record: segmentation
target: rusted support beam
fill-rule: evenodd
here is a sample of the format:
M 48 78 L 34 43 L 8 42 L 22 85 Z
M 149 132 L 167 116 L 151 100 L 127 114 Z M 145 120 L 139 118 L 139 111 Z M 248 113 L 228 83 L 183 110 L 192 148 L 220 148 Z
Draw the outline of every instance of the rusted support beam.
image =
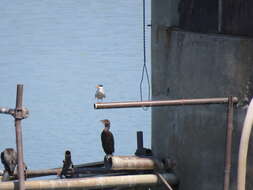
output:
M 193 99 L 187 99 L 171 100 L 167 100 L 147 101 L 138 101 L 118 102 L 111 102 L 107 103 L 99 102 L 94 104 L 94 109 L 102 109 L 121 108 L 125 108 L 142 107 L 146 107 L 165 106 L 171 106 L 190 105 L 210 104 L 223 104 L 228 103 L 228 99 L 227 97 L 225 98 L 213 98 Z M 233 97 L 233 103 L 237 103 L 238 102 L 238 98 L 237 97 Z
M 145 174 L 143 175 L 129 175 L 121 176 L 99 177 L 82 178 L 74 179 L 52 180 L 25 181 L 25 186 L 26 190 L 60 190 L 58 189 L 65 190 L 70 190 L 93 189 L 100 189 L 114 187 L 127 187 L 144 186 L 148 186 L 157 185 L 161 183 L 157 175 L 151 174 Z M 17 186 L 17 182 L 5 182 L 0 184 L 0 190 L 18 190 Z M 168 174 L 163 174 L 163 176 L 169 184 L 177 184 L 178 181 L 175 175 L 167 173 Z
M 19 84 L 18 83 L 17 88 L 16 104 L 15 115 L 15 123 L 16 139 L 16 143 L 18 158 L 18 174 L 19 180 L 18 187 L 19 185 L 19 190 L 25 190 L 24 181 L 24 169 L 23 152 L 23 148 L 22 135 L 22 131 L 21 122 L 23 118 L 22 110 L 23 111 L 22 107 L 23 99 L 23 85 Z
M 232 150 L 233 126 L 233 113 L 234 111 L 233 106 L 233 102 L 232 97 L 229 97 L 228 109 L 227 126 L 226 144 L 225 164 L 224 179 L 224 190 L 229 190 L 230 188 L 230 182 L 231 164 L 232 154 Z

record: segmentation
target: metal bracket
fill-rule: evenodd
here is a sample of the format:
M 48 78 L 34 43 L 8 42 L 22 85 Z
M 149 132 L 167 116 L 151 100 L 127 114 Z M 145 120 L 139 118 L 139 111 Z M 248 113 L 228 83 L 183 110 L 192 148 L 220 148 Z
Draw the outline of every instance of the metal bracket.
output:
M 28 109 L 24 107 L 21 109 L 14 109 L 10 108 L 0 107 L 0 114 L 4 114 L 11 115 L 15 118 L 13 119 L 20 119 L 18 120 L 26 119 L 29 115 L 29 111 Z
M 19 120 L 26 119 L 29 115 L 29 110 L 27 108 L 23 107 L 20 109 L 20 108 L 12 110 L 12 112 L 10 113 L 14 118 Z

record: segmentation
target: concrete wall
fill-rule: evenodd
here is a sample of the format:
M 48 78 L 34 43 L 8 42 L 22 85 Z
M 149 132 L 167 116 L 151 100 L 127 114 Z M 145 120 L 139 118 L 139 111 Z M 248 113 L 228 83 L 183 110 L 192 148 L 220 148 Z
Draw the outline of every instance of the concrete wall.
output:
M 179 16 L 176 8 L 179 1 L 158 0 L 152 2 L 152 100 L 190 98 L 223 97 L 231 95 L 239 97 L 240 101 L 236 108 L 234 117 L 233 153 L 232 170 L 232 181 L 231 190 L 236 190 L 236 171 L 240 133 L 248 101 L 253 95 L 253 39 L 211 34 L 192 33 L 185 31 L 175 30 L 172 26 L 178 25 L 179 21 Z M 152 109 L 152 148 L 154 155 L 161 158 L 172 157 L 177 161 L 177 166 L 175 170 L 181 181 L 179 190 L 223 190 L 226 127 L 227 115 L 227 109 L 226 105 L 204 105 L 206 106 L 162 107 Z M 248 183 L 248 189 L 253 189 L 253 151 L 250 150 L 249 156 Z M 253 141 L 251 141 L 251 150 L 253 148 Z
M 182 29 L 190 31 L 201 32 L 218 32 L 218 26 L 220 21 L 221 29 L 220 33 L 227 34 L 239 35 L 244 36 L 253 36 L 253 23 L 251 20 L 253 16 L 253 0 L 212 0 L 208 1 L 198 0 L 181 0 L 179 4 L 177 9 L 179 14 L 179 22 L 178 26 Z M 160 1 L 159 0 L 159 4 L 164 2 Z

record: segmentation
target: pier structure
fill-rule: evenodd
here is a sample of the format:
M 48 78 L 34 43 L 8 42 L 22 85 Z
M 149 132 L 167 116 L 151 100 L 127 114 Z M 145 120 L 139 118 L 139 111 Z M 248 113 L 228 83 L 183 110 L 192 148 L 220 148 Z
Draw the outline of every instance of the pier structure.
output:
M 197 98 L 226 97 L 233 96 L 238 97 L 238 103 L 234 105 L 232 114 L 233 120 L 229 125 L 233 127 L 231 131 L 228 125 L 229 106 L 225 104 L 174 106 L 152 107 L 152 149 L 154 156 L 160 158 L 171 157 L 177 161 L 176 173 L 180 178 L 180 190 L 209 190 L 213 189 L 222 190 L 236 190 L 237 165 L 239 144 L 243 123 L 249 102 L 253 96 L 253 26 L 252 17 L 253 3 L 249 0 L 242 1 L 238 0 L 216 0 L 212 1 L 190 0 L 169 0 L 165 1 L 152 1 L 152 17 L 151 21 L 152 39 L 151 49 L 152 65 L 152 101 Z M 248 156 L 246 189 L 253 189 L 253 174 L 251 169 L 253 165 L 253 150 L 251 145 Z M 249 144 L 253 143 L 252 138 Z

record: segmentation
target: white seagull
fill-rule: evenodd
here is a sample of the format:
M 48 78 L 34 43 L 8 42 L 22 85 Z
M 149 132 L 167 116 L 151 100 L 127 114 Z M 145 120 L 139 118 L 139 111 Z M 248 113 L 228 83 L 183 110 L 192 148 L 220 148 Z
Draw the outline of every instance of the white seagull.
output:
M 96 86 L 97 90 L 95 94 L 95 99 L 96 97 L 98 101 L 101 100 L 102 102 L 103 98 L 107 97 L 105 96 L 105 92 L 103 86 L 104 85 L 98 85 Z

